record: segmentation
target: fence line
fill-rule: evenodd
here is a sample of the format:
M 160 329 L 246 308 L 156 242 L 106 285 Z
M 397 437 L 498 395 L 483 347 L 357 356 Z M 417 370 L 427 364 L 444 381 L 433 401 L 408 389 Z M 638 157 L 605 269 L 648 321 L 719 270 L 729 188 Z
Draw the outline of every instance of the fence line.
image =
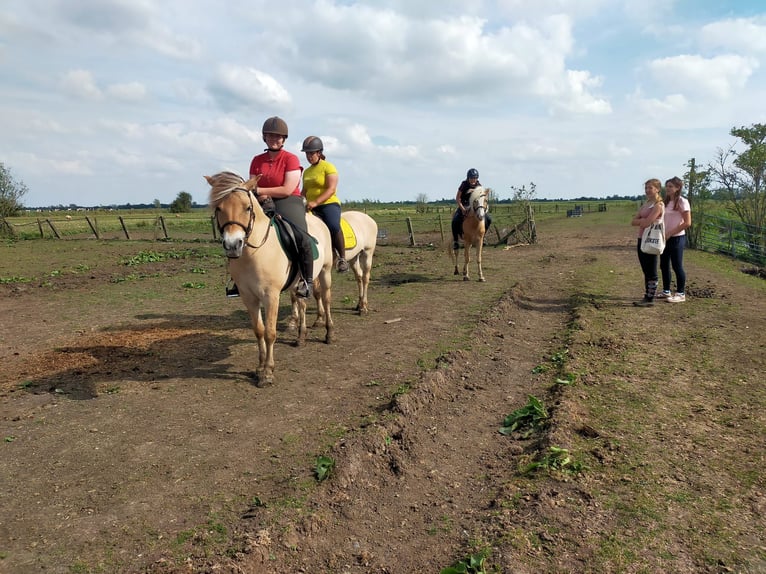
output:
M 707 215 L 692 224 L 693 247 L 701 250 L 726 254 L 736 259 L 760 265 L 766 265 L 766 228 L 759 228 L 739 221 L 718 216 Z

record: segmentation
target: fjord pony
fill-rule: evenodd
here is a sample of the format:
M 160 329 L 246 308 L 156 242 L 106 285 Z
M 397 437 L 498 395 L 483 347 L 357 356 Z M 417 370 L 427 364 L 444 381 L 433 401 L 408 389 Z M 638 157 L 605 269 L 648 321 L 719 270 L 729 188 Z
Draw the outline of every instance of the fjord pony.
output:
M 488 199 L 486 191 L 483 187 L 478 186 L 469 193 L 469 205 L 464 217 L 462 225 L 462 234 L 465 253 L 463 271 L 463 280 L 468 282 L 471 246 L 476 248 L 478 279 L 481 283 L 485 281 L 482 269 L 482 253 L 484 237 L 486 230 L 486 214 L 488 206 Z M 458 275 L 457 251 L 450 246 L 450 250 L 455 267 L 454 274 Z
M 252 190 L 257 187 L 257 180 L 244 181 L 239 175 L 229 172 L 204 177 L 211 186 L 209 201 L 229 264 L 229 270 L 248 312 L 257 340 L 259 354 L 256 385 L 264 386 L 274 382 L 274 346 L 281 290 L 293 289 L 300 275 L 295 276 L 290 283 L 292 264 L 282 246 L 272 219 L 265 214 Z M 313 267 L 315 297 L 324 306 L 325 342 L 332 342 L 333 326 L 330 310 L 331 292 L 332 248 L 328 229 L 317 217 L 309 217 L 307 221 L 309 234 L 317 240 L 318 257 Z M 298 331 L 296 345 L 304 344 L 307 330 L 305 315 L 306 299 L 297 299 Z

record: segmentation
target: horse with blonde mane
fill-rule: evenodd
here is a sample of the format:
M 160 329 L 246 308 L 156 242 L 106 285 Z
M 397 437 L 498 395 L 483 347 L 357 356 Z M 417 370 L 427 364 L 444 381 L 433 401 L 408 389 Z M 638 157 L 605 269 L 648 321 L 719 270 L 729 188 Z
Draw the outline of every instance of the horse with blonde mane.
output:
M 204 177 L 211 186 L 209 201 L 229 264 L 229 271 L 239 290 L 240 296 L 248 311 L 257 341 L 259 358 L 256 374 L 256 386 L 264 386 L 274 382 L 274 350 L 280 295 L 283 290 L 294 290 L 300 275 L 292 271 L 293 264 L 283 248 L 274 221 L 263 210 L 253 190 L 257 188 L 257 178 L 246 181 L 230 171 Z M 329 231 L 319 217 L 307 217 L 308 232 L 316 241 L 318 255 L 314 267 L 314 296 L 324 309 L 325 343 L 332 343 L 333 325 L 330 309 L 333 255 Z M 305 299 L 294 298 L 298 320 L 297 346 L 304 344 L 307 332 Z
M 483 187 L 478 186 L 469 193 L 469 205 L 462 222 L 462 235 L 465 253 L 463 271 L 463 280 L 468 282 L 471 247 L 475 247 L 476 253 L 478 276 L 478 281 L 484 282 L 485 280 L 482 269 L 482 253 L 484 238 L 486 230 L 486 217 L 488 206 L 488 199 L 486 191 Z M 449 249 L 454 266 L 454 274 L 459 275 L 457 259 L 457 250 L 450 245 Z

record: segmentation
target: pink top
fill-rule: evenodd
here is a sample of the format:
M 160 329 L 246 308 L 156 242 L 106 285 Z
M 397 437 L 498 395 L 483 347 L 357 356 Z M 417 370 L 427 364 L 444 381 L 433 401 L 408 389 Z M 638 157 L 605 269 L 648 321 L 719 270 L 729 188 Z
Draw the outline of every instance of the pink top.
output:
M 639 210 L 638 215 L 642 218 L 648 217 L 656 204 L 647 202 L 643 204 Z M 641 238 L 643 234 L 644 228 L 639 227 L 637 237 Z M 661 221 L 662 217 L 663 216 L 659 216 L 654 222 Z
M 678 201 L 678 209 L 673 208 L 675 201 L 671 200 L 665 208 L 664 222 L 666 231 L 674 229 L 683 222 L 683 214 L 690 211 L 690 205 L 688 201 L 685 197 L 681 196 Z M 685 235 L 685 230 L 681 230 L 680 232 L 674 235 L 673 237 Z

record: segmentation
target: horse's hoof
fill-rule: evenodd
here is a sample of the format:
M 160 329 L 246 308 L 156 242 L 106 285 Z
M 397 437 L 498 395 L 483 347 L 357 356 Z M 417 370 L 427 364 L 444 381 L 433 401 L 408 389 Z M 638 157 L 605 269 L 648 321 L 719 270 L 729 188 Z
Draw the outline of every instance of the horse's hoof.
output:
M 468 281 L 470 280 L 468 276 L 464 276 L 463 279 L 464 281 Z
M 481 277 L 477 280 L 480 282 L 486 282 L 486 279 L 483 277 Z
M 303 346 L 305 342 L 305 340 L 299 338 L 294 341 L 293 346 L 298 348 Z
M 264 388 L 273 385 L 274 381 L 273 375 L 256 374 L 256 378 L 255 383 L 256 387 L 260 388 Z
M 459 275 L 459 273 L 458 269 L 455 269 L 454 274 L 455 275 Z
M 332 336 L 328 334 L 325 338 L 325 343 L 328 344 L 332 344 L 333 340 L 333 338 Z

